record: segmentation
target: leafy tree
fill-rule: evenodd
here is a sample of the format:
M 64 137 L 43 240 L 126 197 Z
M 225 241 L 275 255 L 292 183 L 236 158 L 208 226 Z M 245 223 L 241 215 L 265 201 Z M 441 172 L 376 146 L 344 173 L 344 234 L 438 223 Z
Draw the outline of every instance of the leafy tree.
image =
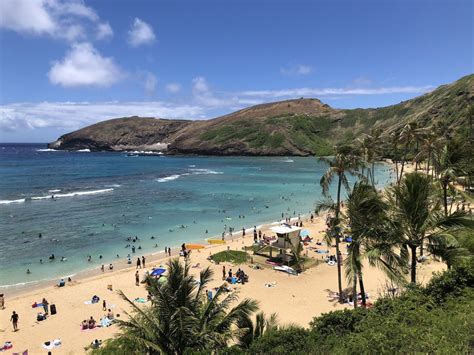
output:
M 400 229 L 400 236 L 402 237 L 401 246 L 403 249 L 408 248 L 411 253 L 411 282 L 416 283 L 417 250 L 427 241 L 431 252 L 440 256 L 447 247 L 457 246 L 457 241 L 454 233 L 461 226 L 471 226 L 472 222 L 466 219 L 464 213 L 456 212 L 450 215 L 446 216 L 442 213 L 439 201 L 435 195 L 435 191 L 429 176 L 416 172 L 405 175 L 400 184 L 393 187 L 388 195 L 392 209 L 392 217 L 396 224 Z
M 249 331 L 241 325 L 247 324 L 251 314 L 257 310 L 257 302 L 249 299 L 244 300 L 231 308 L 232 304 L 236 302 L 237 298 L 236 294 L 225 295 L 223 289 L 219 289 L 210 302 L 207 298 L 204 291 L 211 280 L 213 273 L 209 267 L 200 272 L 199 282 L 191 275 L 188 263 L 181 264 L 178 258 L 168 262 L 167 282 L 160 283 L 150 278 L 150 284 L 147 288 L 152 298 L 152 305 L 144 308 L 138 307 L 121 292 L 121 295 L 133 309 L 133 314 L 128 314 L 129 320 L 118 320 L 118 324 L 121 329 L 120 335 L 111 341 L 107 342 L 104 348 L 98 352 L 103 354 L 114 353 L 141 354 L 183 354 L 190 350 L 223 349 L 232 339 L 237 341 Z
M 359 154 L 353 147 L 347 146 L 340 146 L 335 148 L 335 156 L 331 158 L 321 157 L 320 160 L 329 166 L 325 173 L 323 175 L 320 180 L 320 185 L 322 188 L 323 195 L 327 197 L 329 196 L 329 189 L 334 179 L 337 178 L 337 195 L 335 209 L 334 227 L 336 230 L 340 222 L 341 198 L 341 192 L 343 185 L 347 192 L 350 190 L 348 179 L 346 174 L 349 173 L 363 179 L 364 178 L 359 172 L 360 167 L 363 165 L 359 158 Z M 340 234 L 338 231 L 335 236 L 337 265 L 338 282 L 339 302 L 343 302 L 342 287 L 341 264 L 341 258 L 339 245 L 340 243 Z
M 353 291 L 354 307 L 357 308 L 357 280 L 359 283 L 362 300 L 362 305 L 366 307 L 366 299 L 363 278 L 363 260 L 367 259 L 372 266 L 377 266 L 381 268 L 393 279 L 401 279 L 401 274 L 399 271 L 405 263 L 406 257 L 397 255 L 395 247 L 399 244 L 399 239 L 396 228 L 390 224 L 387 213 L 388 207 L 374 187 L 363 182 L 357 182 L 347 198 L 347 221 L 351 230 L 352 241 L 348 247 L 348 256 L 345 261 L 346 276 L 353 286 Z

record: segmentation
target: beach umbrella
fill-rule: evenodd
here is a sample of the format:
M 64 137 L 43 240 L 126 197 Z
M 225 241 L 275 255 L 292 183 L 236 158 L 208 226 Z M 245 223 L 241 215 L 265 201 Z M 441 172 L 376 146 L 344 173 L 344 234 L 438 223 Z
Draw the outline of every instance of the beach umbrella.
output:
M 310 232 L 308 230 L 304 230 L 300 232 L 300 236 L 303 237 L 305 237 L 310 236 Z
M 150 274 L 152 276 L 159 276 L 163 274 L 166 270 L 162 268 L 157 268 L 153 270 L 152 271 Z

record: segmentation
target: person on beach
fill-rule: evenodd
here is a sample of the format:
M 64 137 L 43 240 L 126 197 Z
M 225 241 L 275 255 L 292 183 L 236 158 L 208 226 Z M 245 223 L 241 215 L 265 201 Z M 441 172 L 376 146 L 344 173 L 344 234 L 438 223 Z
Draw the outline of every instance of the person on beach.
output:
M 245 229 L 243 226 L 242 231 L 242 236 L 245 236 Z
M 136 271 L 135 276 L 135 282 L 136 286 L 139 286 L 139 273 L 140 272 Z
M 48 315 L 49 313 L 49 302 L 45 299 L 47 298 L 43 298 L 42 303 L 45 314 Z
M 18 324 L 19 316 L 14 310 L 10 319 L 13 325 L 13 329 L 15 333 L 18 329 Z
M 168 248 L 168 255 L 171 256 L 171 248 Z
M 226 278 L 226 271 L 225 266 L 223 266 L 222 271 L 222 280 L 225 280 Z
M 165 246 L 165 254 L 169 253 L 168 252 L 168 247 Z
M 103 303 L 103 308 L 102 306 L 103 311 L 106 311 L 107 310 L 106 301 L 104 298 Z
M 5 309 L 5 303 L 4 294 L 0 294 L 0 308 L 1 310 Z
M 110 310 L 112 309 L 108 309 L 107 317 L 109 320 L 113 320 L 114 319 L 114 315 L 112 311 Z
M 113 263 L 109 264 L 109 270 L 113 270 L 113 265 L 111 264 Z
M 145 258 L 146 257 L 142 256 L 142 267 L 145 268 Z
M 101 267 L 101 271 L 104 272 L 105 271 L 104 264 L 102 264 Z
M 141 262 L 140 258 L 137 258 L 136 269 L 141 268 Z

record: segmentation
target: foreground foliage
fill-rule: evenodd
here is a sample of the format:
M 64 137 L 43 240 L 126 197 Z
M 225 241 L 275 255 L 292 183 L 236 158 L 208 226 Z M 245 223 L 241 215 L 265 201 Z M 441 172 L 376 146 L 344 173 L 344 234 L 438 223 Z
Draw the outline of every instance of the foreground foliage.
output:
M 177 258 L 169 262 L 167 269 L 167 282 L 161 284 L 154 279 L 150 279 L 150 284 L 147 288 L 152 298 L 152 305 L 142 308 L 136 305 L 122 294 L 134 311 L 126 321 L 118 321 L 121 332 L 117 338 L 107 341 L 103 349 L 98 350 L 97 354 L 183 354 L 191 350 L 201 351 L 203 350 L 225 348 L 230 341 L 238 341 L 248 333 L 249 329 L 244 326 L 250 322 L 250 317 L 257 309 L 257 303 L 247 298 L 238 304 L 236 293 L 225 294 L 223 289 L 219 289 L 210 301 L 206 296 L 205 290 L 212 278 L 212 271 L 208 267 L 200 272 L 199 283 L 190 273 L 189 264 L 181 264 Z
M 328 354 L 369 353 L 373 354 L 412 353 L 471 353 L 474 349 L 474 262 L 472 260 L 434 277 L 426 287 L 411 286 L 398 297 L 386 297 L 378 300 L 372 309 L 360 308 L 353 310 L 334 311 L 315 318 L 308 329 L 296 327 L 270 331 L 253 343 L 247 352 L 235 347 L 222 352 L 228 354 Z

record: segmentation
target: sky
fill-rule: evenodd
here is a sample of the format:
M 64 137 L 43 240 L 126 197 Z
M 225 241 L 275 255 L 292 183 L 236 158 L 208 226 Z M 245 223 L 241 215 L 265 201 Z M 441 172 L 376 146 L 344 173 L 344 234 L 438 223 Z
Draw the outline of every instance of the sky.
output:
M 95 0 L 0 0 L 0 142 L 49 142 L 66 133 L 105 119 L 134 115 L 165 118 L 203 119 L 211 118 L 260 103 L 303 97 L 315 97 L 335 108 L 377 107 L 390 105 L 423 94 L 474 72 L 473 27 L 473 2 L 469 0 L 328 0 L 324 1 L 292 0 Z

